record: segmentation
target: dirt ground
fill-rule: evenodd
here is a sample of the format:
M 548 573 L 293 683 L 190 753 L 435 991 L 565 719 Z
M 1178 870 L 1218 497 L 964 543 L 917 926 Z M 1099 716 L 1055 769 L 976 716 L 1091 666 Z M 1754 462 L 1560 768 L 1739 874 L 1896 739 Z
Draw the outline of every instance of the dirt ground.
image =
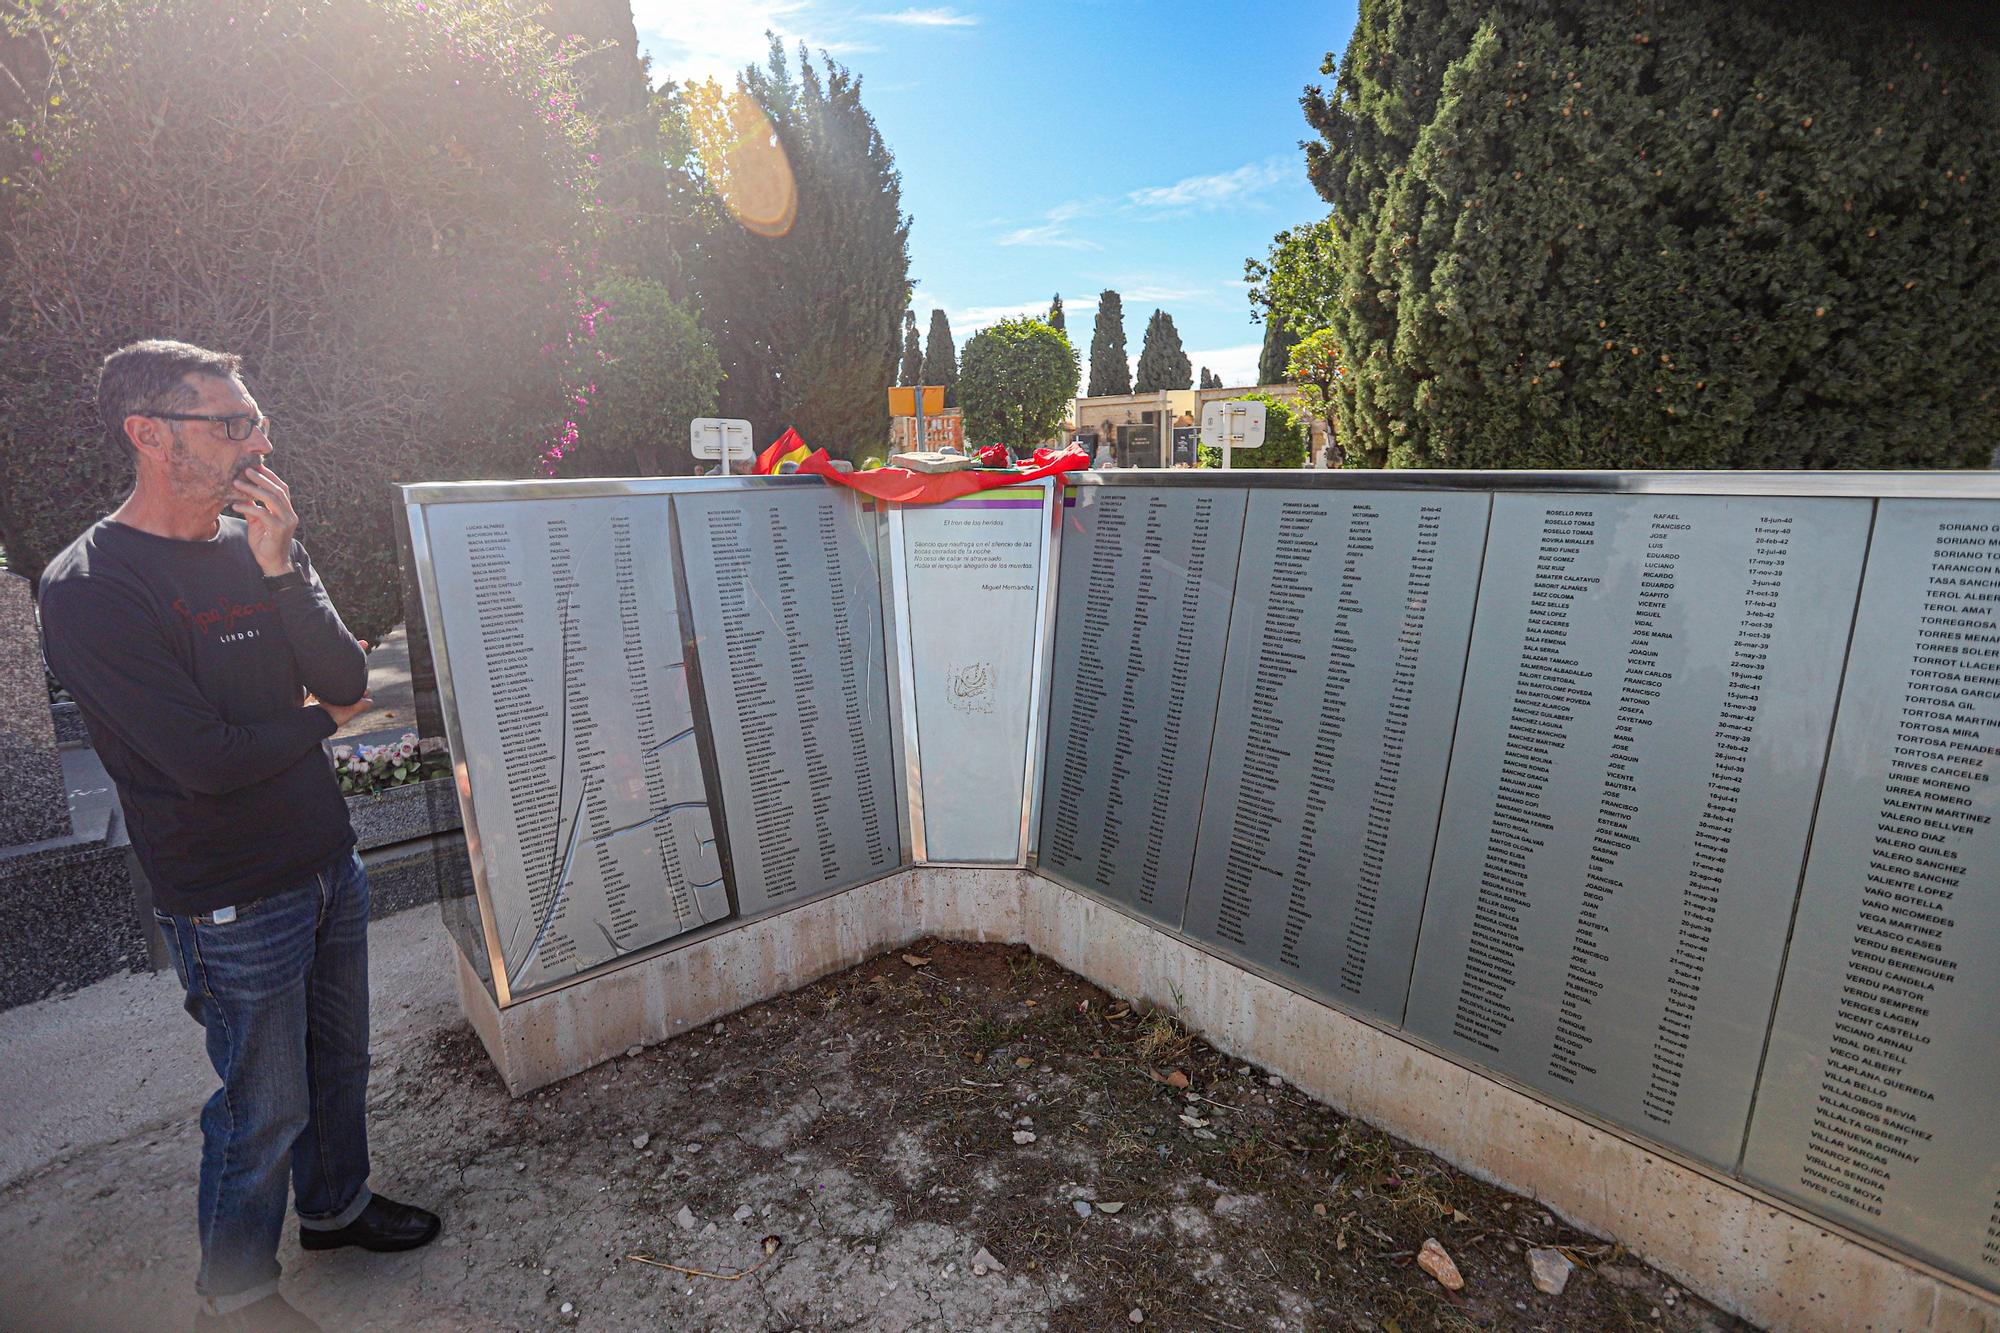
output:
M 890 954 L 517 1101 L 508 1099 L 470 1029 L 452 1013 L 379 1057 L 372 1100 L 377 1189 L 439 1209 L 447 1232 L 433 1247 L 403 1256 L 303 1255 L 289 1236 L 282 1257 L 290 1297 L 331 1329 L 1048 1329 L 1649 1330 L 1695 1333 L 1744 1327 L 1608 1245 L 1209 1048 L 1161 1012 L 1141 1013 L 1021 948 L 933 943 Z M 189 1116 L 56 1161 L 0 1190 L 0 1323 L 10 1328 L 114 1330 L 186 1327 L 196 1129 Z M 1527 1250 L 1558 1248 L 1577 1266 L 1559 1297 L 1531 1284 Z M 1450 1293 L 1415 1261 L 1430 1238 L 1454 1259 L 1465 1286 Z

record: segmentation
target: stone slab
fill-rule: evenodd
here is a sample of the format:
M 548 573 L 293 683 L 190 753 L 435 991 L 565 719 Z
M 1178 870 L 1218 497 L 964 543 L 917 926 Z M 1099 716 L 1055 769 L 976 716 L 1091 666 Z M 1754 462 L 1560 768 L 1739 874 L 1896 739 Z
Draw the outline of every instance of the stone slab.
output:
M 1233 606 L 1247 490 L 1083 486 L 1064 501 L 1040 837 L 1042 873 L 1108 896 L 1169 927 L 1179 927 L 1188 893 Z
M 0 850 L 0 1001 L 0 1010 L 71 991 L 119 973 L 148 967 L 148 951 L 134 902 L 125 849 L 105 839 L 106 825 L 101 822 L 82 836 L 57 838 L 23 848 Z
M 2000 1165 L 1991 1118 L 2000 1098 L 2000 1051 L 1993 1020 L 2000 1003 L 2000 794 L 1991 778 L 2000 744 L 2000 531 L 1989 503 L 1884 500 L 1880 508 L 1813 842 L 1744 1163 L 1744 1175 L 1987 1285 L 2000 1286 Z
M 61 763 L 58 754 L 37 616 L 28 580 L 0 569 L 0 790 L 7 794 L 0 806 L 0 849 L 62 837 L 71 831 Z

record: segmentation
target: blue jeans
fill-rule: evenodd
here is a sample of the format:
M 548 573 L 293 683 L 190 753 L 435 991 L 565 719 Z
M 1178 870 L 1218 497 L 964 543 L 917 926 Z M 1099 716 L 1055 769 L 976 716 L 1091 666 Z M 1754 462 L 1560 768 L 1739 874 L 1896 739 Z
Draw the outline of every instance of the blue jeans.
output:
M 204 1106 L 198 1214 L 202 1257 L 197 1289 L 213 1312 L 227 1312 L 275 1291 L 280 1269 L 275 1256 L 286 1213 L 288 1172 L 302 1227 L 334 1230 L 357 1217 L 370 1200 L 365 1119 L 369 1029 L 367 962 L 368 880 L 357 856 L 346 852 L 306 878 L 234 910 L 199 916 L 157 915 L 186 995 L 185 1008 L 206 1030 L 207 1053 L 223 1084 Z

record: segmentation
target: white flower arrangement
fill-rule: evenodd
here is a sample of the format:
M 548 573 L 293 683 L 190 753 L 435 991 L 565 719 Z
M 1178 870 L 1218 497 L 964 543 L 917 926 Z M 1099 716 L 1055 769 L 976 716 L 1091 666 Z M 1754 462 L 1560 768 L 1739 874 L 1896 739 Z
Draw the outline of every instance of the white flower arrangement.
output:
M 343 795 L 366 794 L 443 775 L 449 771 L 448 757 L 440 750 L 426 752 L 416 733 L 406 732 L 398 741 L 376 746 L 355 746 L 343 744 L 332 747 L 331 756 Z

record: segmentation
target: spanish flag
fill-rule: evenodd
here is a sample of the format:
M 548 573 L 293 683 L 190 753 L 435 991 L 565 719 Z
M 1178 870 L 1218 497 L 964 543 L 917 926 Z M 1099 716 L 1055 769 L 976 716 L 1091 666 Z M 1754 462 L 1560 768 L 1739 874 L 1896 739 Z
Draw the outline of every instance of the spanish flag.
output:
M 810 452 L 802 439 L 793 428 L 788 427 L 777 440 L 759 455 L 753 471 L 755 475 L 771 475 L 777 472 L 780 465 L 786 462 L 801 463 L 806 460 Z

